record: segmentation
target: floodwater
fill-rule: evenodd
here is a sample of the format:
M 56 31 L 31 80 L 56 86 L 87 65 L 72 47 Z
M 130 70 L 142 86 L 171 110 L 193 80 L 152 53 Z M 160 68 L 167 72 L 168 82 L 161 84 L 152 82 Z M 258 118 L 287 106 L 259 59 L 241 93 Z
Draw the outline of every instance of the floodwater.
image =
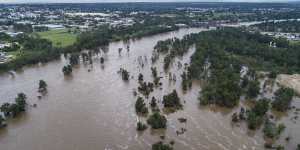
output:
M 36 108 L 29 106 L 26 113 L 8 122 L 8 127 L 0 131 L 0 150 L 127 150 L 150 150 L 152 144 L 161 140 L 160 136 L 165 136 L 165 143 L 175 140 L 174 149 L 179 150 L 222 150 L 263 149 L 264 141 L 261 132 L 249 132 L 243 123 L 239 126 L 231 125 L 231 114 L 239 108 L 230 110 L 214 107 L 200 107 L 197 99 L 200 88 L 200 83 L 195 81 L 192 89 L 183 94 L 180 75 L 183 69 L 178 68 L 176 62 L 169 71 L 176 74 L 177 82 L 169 81 L 168 74 L 163 71 L 162 58 L 153 65 L 150 60 L 154 46 L 158 40 L 163 40 L 174 37 L 181 37 L 189 33 L 199 32 L 205 29 L 190 28 L 168 33 L 151 36 L 128 42 L 112 42 L 105 51 L 93 56 L 93 65 L 82 63 L 74 69 L 72 77 L 64 77 L 61 69 L 66 63 L 65 58 L 45 64 L 26 67 L 21 71 L 14 73 L 16 75 L 6 74 L 0 75 L 0 104 L 6 102 L 12 102 L 19 91 L 27 95 L 29 105 L 37 104 Z M 136 132 L 136 124 L 138 120 L 145 121 L 146 117 L 136 115 L 134 107 L 136 99 L 133 92 L 138 87 L 137 78 L 138 74 L 142 72 L 145 81 L 152 81 L 150 66 L 156 66 L 162 79 L 162 88 L 156 88 L 150 97 L 154 96 L 159 99 L 176 88 L 184 107 L 175 113 L 165 114 L 168 121 L 166 130 L 153 130 L 149 128 L 143 132 Z M 289 121 L 289 117 L 285 116 L 279 119 L 291 123 L 286 124 L 288 129 L 285 134 L 292 135 L 290 142 L 286 144 L 287 148 L 294 149 L 300 137 L 300 124 Z M 48 93 L 39 100 L 37 91 L 39 79 L 45 80 L 48 85 Z M 122 81 L 121 76 L 117 73 L 120 68 L 128 70 L 133 78 L 128 82 Z M 175 62 L 179 61 L 183 64 L 189 62 L 191 54 L 196 50 L 192 47 L 188 53 L 182 58 L 176 58 Z M 144 60 L 144 68 L 138 64 L 138 59 L 141 55 Z M 183 134 L 177 136 L 176 131 L 183 128 L 188 130 Z M 181 117 L 187 118 L 187 123 L 181 123 L 177 120 Z M 99 64 L 101 55 L 105 58 L 104 65 Z M 125 49 L 130 44 L 130 53 Z M 118 49 L 122 47 L 123 51 L 119 54 Z M 150 99 L 146 100 L 148 106 Z

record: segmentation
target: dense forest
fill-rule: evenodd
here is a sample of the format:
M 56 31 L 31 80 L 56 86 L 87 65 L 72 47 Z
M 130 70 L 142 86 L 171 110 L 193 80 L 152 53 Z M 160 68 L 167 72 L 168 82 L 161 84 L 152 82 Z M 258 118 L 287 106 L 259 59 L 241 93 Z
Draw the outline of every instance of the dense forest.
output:
M 208 59 L 212 66 L 214 65 L 214 61 L 216 61 L 215 64 L 229 64 L 232 66 L 238 66 L 236 71 L 240 71 L 241 65 L 245 65 L 252 68 L 257 70 L 261 70 L 270 71 L 275 70 L 282 73 L 298 73 L 300 70 L 300 47 L 296 45 L 289 44 L 289 41 L 283 38 L 274 38 L 256 33 L 252 33 L 242 29 L 225 28 L 225 29 L 200 33 L 200 36 L 195 35 L 198 41 L 197 44 L 197 50 L 192 59 L 191 72 L 194 77 L 199 77 L 199 70 L 202 70 L 203 65 L 205 65 Z M 277 47 L 270 47 L 269 44 L 271 42 L 275 42 Z M 220 59 L 212 59 L 217 56 Z
M 186 35 L 182 40 L 174 39 L 169 39 L 165 41 L 159 41 L 155 47 L 155 53 L 165 53 L 164 63 L 167 67 L 172 61 L 175 56 L 180 56 L 187 51 L 189 46 L 196 44 L 196 50 L 191 59 L 191 63 L 186 74 L 183 75 L 186 83 L 189 79 L 204 79 L 206 83 L 201 92 L 200 100 L 201 104 L 217 104 L 223 106 L 232 107 L 237 105 L 242 94 L 245 94 L 246 97 L 252 99 L 257 97 L 259 93 L 259 83 L 256 71 L 267 71 L 281 73 L 298 73 L 300 70 L 300 46 L 291 45 L 286 39 L 280 38 L 274 38 L 256 33 L 252 33 L 240 28 L 224 28 L 219 30 L 202 32 L 197 34 Z M 242 78 L 240 72 L 245 67 L 249 68 L 247 72 Z M 277 42 L 277 47 L 269 47 L 270 42 Z
M 191 46 L 196 45 L 196 52 L 192 55 L 190 65 L 182 75 L 182 85 L 184 90 L 187 90 L 188 83 L 195 79 L 199 79 L 202 81 L 201 90 L 199 96 L 200 105 L 208 105 L 212 104 L 230 108 L 238 106 L 242 96 L 254 105 L 248 108 L 241 108 L 240 111 L 232 115 L 232 122 L 246 121 L 249 129 L 254 130 L 264 125 L 263 132 L 265 137 L 272 142 L 266 142 L 266 147 L 273 147 L 272 144 L 278 138 L 285 128 L 284 124 L 277 124 L 266 115 L 270 109 L 282 112 L 288 111 L 291 107 L 291 103 L 292 99 L 295 94 L 292 89 L 280 87 L 277 91 L 274 92 L 274 97 L 270 99 L 263 97 L 258 97 L 261 90 L 258 71 L 269 71 L 268 77 L 271 80 L 275 78 L 277 73 L 299 73 L 300 69 L 300 47 L 290 43 L 286 39 L 280 38 L 274 38 L 257 33 L 250 32 L 242 28 L 222 28 L 217 30 L 207 31 L 188 35 L 181 39 L 168 39 L 164 41 L 159 41 L 155 47 L 154 53 L 163 54 L 165 66 L 172 64 L 175 57 L 181 57 Z M 268 46 L 271 41 L 277 43 L 277 47 Z M 168 70 L 167 66 L 164 70 Z

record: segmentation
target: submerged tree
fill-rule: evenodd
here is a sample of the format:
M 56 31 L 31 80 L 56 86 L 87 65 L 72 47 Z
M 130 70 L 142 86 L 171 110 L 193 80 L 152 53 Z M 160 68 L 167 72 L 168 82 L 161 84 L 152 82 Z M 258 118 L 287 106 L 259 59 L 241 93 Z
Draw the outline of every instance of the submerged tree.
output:
M 153 82 L 156 87 L 162 84 L 160 81 L 160 77 L 156 77 L 156 79 L 155 77 Z
M 239 102 L 241 93 L 241 89 L 239 85 L 240 80 L 239 76 L 233 68 L 228 66 L 223 66 L 225 64 L 220 64 L 221 66 L 218 66 L 219 64 L 214 64 L 223 69 L 220 69 L 212 70 L 212 75 L 209 77 L 208 82 L 203 88 L 201 92 L 199 93 L 201 94 L 199 98 L 200 102 L 200 104 L 205 105 L 212 104 L 216 104 L 220 106 L 231 107 L 229 108 L 236 106 Z
M 25 94 L 23 93 L 19 93 L 15 99 L 15 101 L 18 107 L 19 111 L 25 111 L 25 108 L 27 104 L 26 101 L 27 98 Z
M 173 90 L 172 93 L 169 94 L 164 96 L 163 99 L 164 108 L 165 107 L 180 108 L 182 107 L 182 105 L 180 101 L 180 98 L 179 98 L 176 90 Z
M 269 109 L 270 100 L 264 98 L 262 99 L 261 99 L 256 102 L 255 103 L 254 107 L 247 113 L 247 118 L 248 128 L 251 129 L 257 129 L 263 122 L 264 117 L 267 112 Z
M 40 80 L 39 83 L 39 90 L 37 91 L 42 92 L 43 92 L 47 90 L 47 84 L 44 80 Z
M 158 142 L 152 145 L 152 150 L 173 150 L 173 148 L 168 144 L 164 144 L 164 143 L 160 141 L 161 142 Z
M 154 84 L 149 82 L 148 83 L 146 82 L 140 82 L 139 84 L 138 91 L 147 97 L 148 97 L 151 92 L 153 92 L 154 88 Z
M 154 129 L 166 128 L 166 125 L 167 121 L 166 117 L 157 112 L 154 113 L 148 118 L 147 123 Z
M 9 103 L 5 103 L 1 105 L 0 109 L 1 111 L 4 115 L 6 117 L 10 116 L 10 104 Z
M 272 139 L 278 138 L 280 135 L 284 130 L 285 129 L 285 125 L 283 124 L 281 124 L 277 125 L 269 120 L 267 120 L 266 119 L 264 128 L 263 130 L 264 136 Z
M 140 73 L 138 77 L 138 81 L 141 82 L 143 82 L 144 78 L 143 79 L 143 74 Z
M 135 108 L 137 113 L 146 114 L 148 113 L 148 109 L 142 97 L 138 97 L 136 103 L 135 104 Z
M 129 80 L 129 76 L 130 76 L 128 71 L 122 68 L 121 67 L 120 71 L 122 78 L 124 81 L 128 81 Z
M 69 61 L 72 66 L 74 65 L 78 65 L 79 63 L 79 54 L 77 53 L 72 53 L 70 56 Z
M 13 104 L 6 103 L 2 104 L 1 108 L 0 108 L 2 113 L 6 116 L 4 117 L 11 117 L 9 116 L 15 117 L 20 113 L 25 111 L 27 109 L 25 109 L 27 104 L 26 100 L 27 98 L 25 94 L 23 93 L 19 93 L 15 99 L 15 103 L 11 103 Z
M 70 65 L 66 65 L 68 66 L 64 66 L 62 70 L 62 71 L 64 74 L 65 75 L 70 75 L 72 72 L 72 66 Z
M 104 58 L 102 56 L 100 59 L 100 63 L 103 64 L 104 62 Z
M 274 70 L 272 70 L 268 75 L 268 77 L 272 79 L 276 79 L 278 72 Z
M 153 96 L 150 103 L 151 107 L 153 108 L 157 107 L 157 101 L 155 97 Z
M 10 107 L 10 115 L 13 117 L 15 117 L 21 112 L 19 106 L 16 104 L 11 104 Z
M 157 68 L 155 67 L 151 67 L 152 74 L 153 78 L 157 78 L 158 77 Z
M 247 116 L 247 120 L 248 128 L 253 130 L 258 128 L 258 126 L 260 126 L 262 124 L 263 120 L 263 116 L 258 116 L 260 115 L 255 114 L 255 112 L 251 111 L 249 112 L 248 112 Z
M 255 80 L 251 81 L 249 81 L 247 91 L 246 90 L 246 95 L 247 97 L 253 99 L 251 98 L 256 98 L 258 95 L 260 91 L 260 86 L 259 81 Z
M 147 125 L 139 121 L 137 124 L 137 130 L 139 131 L 143 131 L 147 129 Z
M 191 78 L 189 74 L 185 72 L 183 72 L 182 76 L 181 74 L 182 80 L 182 84 L 181 82 L 182 88 L 185 92 L 187 89 L 192 87 L 192 82 Z
M 281 88 L 274 93 L 275 95 L 275 99 L 272 103 L 272 108 L 278 111 L 287 111 L 289 108 L 292 101 L 293 95 L 294 97 L 294 93 L 293 89 L 287 88 Z
M 6 126 L 5 120 L 1 114 L 0 115 L 0 129 Z

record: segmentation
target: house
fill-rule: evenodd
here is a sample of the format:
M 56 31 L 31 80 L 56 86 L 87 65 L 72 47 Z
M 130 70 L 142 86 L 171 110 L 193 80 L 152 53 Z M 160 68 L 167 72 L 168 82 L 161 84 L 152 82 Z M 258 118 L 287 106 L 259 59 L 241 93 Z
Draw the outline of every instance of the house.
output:
M 9 43 L 3 43 L 5 44 L 0 43 L 0 49 L 7 48 L 5 47 L 10 47 L 12 45 Z
M 12 55 L 7 55 L 7 53 L 5 52 L 1 52 L 0 50 L 0 64 L 3 63 L 5 63 L 11 60 L 13 57 Z
M 7 32 L 5 33 L 12 37 L 14 37 L 20 34 L 23 34 L 23 32 Z
M 0 63 L 4 63 L 6 60 L 6 53 L 4 52 L 0 52 Z

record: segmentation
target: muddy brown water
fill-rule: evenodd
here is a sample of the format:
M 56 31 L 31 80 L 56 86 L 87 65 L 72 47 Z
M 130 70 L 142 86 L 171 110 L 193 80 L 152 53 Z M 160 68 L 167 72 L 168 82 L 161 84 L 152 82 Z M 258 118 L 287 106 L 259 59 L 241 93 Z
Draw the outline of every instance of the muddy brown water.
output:
M 0 74 L 0 103 L 13 101 L 17 93 L 23 92 L 27 95 L 29 105 L 37 104 L 37 108 L 29 107 L 27 113 L 9 121 L 8 127 L 0 131 L 0 150 L 100 150 L 150 150 L 152 144 L 160 140 L 160 136 L 165 136 L 164 142 L 175 141 L 174 149 L 179 150 L 222 150 L 263 149 L 264 142 L 261 132 L 249 132 L 243 123 L 238 127 L 231 124 L 231 115 L 236 109 L 230 110 L 214 107 L 199 107 L 198 96 L 201 84 L 194 82 L 192 89 L 183 94 L 180 86 L 182 69 L 178 68 L 175 62 L 169 72 L 176 74 L 177 82 L 169 81 L 168 74 L 163 72 L 162 58 L 152 65 L 150 61 L 154 46 L 158 40 L 163 40 L 174 37 L 181 37 L 189 33 L 199 32 L 205 30 L 192 28 L 143 38 L 128 42 L 114 42 L 109 45 L 107 53 L 102 52 L 97 56 L 93 56 L 93 65 L 82 63 L 74 69 L 72 77 L 64 77 L 61 70 L 66 63 L 65 58 L 45 64 L 26 67 L 21 71 L 14 73 L 16 75 L 6 74 Z M 148 129 L 143 132 L 136 132 L 136 124 L 138 120 L 145 122 L 146 118 L 137 116 L 134 107 L 136 99 L 132 92 L 138 87 L 137 78 L 138 73 L 143 73 L 145 81 L 152 81 L 150 66 L 156 66 L 162 79 L 162 89 L 157 88 L 150 96 L 154 96 L 159 99 L 176 88 L 182 101 L 185 101 L 183 109 L 171 114 L 166 114 L 168 122 L 166 130 L 154 130 Z M 286 123 L 287 129 L 284 134 L 292 137 L 288 144 L 281 138 L 280 140 L 288 149 L 294 149 L 300 140 L 300 124 L 290 120 L 291 116 L 282 116 L 279 120 Z M 39 101 L 37 87 L 40 79 L 46 80 L 48 87 L 48 93 Z M 117 72 L 121 67 L 127 69 L 134 78 L 125 83 Z M 176 62 L 188 63 L 194 50 L 193 46 L 183 58 L 176 58 Z M 144 68 L 138 65 L 138 56 L 147 57 L 147 63 L 144 59 Z M 186 132 L 180 136 L 175 133 L 182 128 L 187 128 Z M 181 117 L 187 118 L 187 123 L 180 123 L 177 119 Z M 106 59 L 104 65 L 100 65 L 100 55 Z M 129 43 L 131 52 L 126 52 L 126 47 Z M 123 47 L 123 52 L 119 55 L 118 51 L 119 47 Z M 145 102 L 150 103 L 150 99 Z

